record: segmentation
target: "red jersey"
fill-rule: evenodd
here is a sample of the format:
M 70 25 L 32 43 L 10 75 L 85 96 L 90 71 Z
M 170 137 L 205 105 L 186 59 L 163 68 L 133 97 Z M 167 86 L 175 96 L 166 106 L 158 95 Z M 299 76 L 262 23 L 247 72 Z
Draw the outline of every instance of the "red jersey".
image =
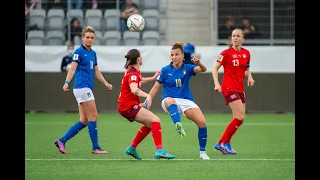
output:
M 228 49 L 224 50 L 219 56 L 217 60 L 223 67 L 224 69 L 223 80 L 221 88 L 222 88 L 222 91 L 227 91 L 244 92 L 244 78 L 246 69 L 250 66 L 250 53 L 247 49 L 241 48 L 240 51 L 236 51 L 233 47 Z
M 123 77 L 121 85 L 120 92 L 118 100 L 118 110 L 121 111 L 125 111 L 132 108 L 133 105 L 140 104 L 140 97 L 132 93 L 129 85 L 133 82 L 135 82 L 138 84 L 138 88 L 141 88 L 142 82 L 142 78 L 141 73 L 139 70 L 132 66 L 129 66 L 126 70 L 126 71 Z

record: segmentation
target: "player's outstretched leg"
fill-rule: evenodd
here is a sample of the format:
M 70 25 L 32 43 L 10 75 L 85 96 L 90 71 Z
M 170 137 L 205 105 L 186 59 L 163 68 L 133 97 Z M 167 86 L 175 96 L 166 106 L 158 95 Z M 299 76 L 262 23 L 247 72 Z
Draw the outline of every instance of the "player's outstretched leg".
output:
M 181 122 L 177 122 L 175 125 L 176 130 L 181 137 L 185 137 L 186 135 L 186 134 Z
M 58 149 L 62 154 L 67 154 L 67 152 L 65 148 L 65 143 L 81 131 L 86 125 L 84 124 L 80 121 L 78 121 L 70 127 L 66 133 L 60 138 L 54 142 L 54 143 Z
M 185 137 L 186 135 L 185 131 L 182 126 L 180 114 L 178 110 L 178 106 L 175 104 L 170 104 L 168 108 L 170 116 L 172 120 L 175 125 L 176 130 L 181 137 Z

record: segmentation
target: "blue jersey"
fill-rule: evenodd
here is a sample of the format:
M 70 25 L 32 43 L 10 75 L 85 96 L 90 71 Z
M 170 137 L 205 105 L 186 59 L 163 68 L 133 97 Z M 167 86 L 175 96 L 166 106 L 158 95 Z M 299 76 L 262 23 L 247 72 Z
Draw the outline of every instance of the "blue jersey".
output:
M 181 67 L 177 68 L 173 67 L 172 63 L 169 64 L 161 69 L 161 75 L 159 75 L 157 80 L 158 82 L 163 84 L 162 100 L 167 97 L 176 98 L 188 99 L 189 100 L 194 101 L 194 98 L 190 89 L 190 79 L 194 74 L 194 68 L 198 65 L 192 64 L 185 64 L 183 63 Z
M 76 69 L 74 77 L 75 77 L 74 89 L 85 88 L 90 88 L 93 92 L 94 80 L 94 68 L 97 64 L 97 61 L 96 52 L 92 49 L 89 51 L 82 45 L 76 49 L 73 53 L 72 56 L 72 60 L 78 63 L 78 65 Z

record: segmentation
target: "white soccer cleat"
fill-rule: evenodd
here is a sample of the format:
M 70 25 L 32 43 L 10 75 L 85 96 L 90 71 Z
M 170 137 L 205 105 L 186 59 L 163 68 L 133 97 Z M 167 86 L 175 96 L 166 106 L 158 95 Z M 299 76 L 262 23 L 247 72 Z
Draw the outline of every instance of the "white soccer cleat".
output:
M 206 153 L 207 152 L 200 152 L 200 159 L 205 160 L 210 160 L 210 159 Z

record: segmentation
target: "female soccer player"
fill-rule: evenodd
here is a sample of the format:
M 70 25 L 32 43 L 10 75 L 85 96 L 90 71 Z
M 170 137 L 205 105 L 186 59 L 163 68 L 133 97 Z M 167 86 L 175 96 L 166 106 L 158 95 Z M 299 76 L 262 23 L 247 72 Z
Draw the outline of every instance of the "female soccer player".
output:
M 231 147 L 230 142 L 232 137 L 237 130 L 243 122 L 245 117 L 245 104 L 244 81 L 244 76 L 247 76 L 247 86 L 252 87 L 255 82 L 252 77 L 251 73 L 249 69 L 250 65 L 250 52 L 246 49 L 242 48 L 242 44 L 244 39 L 244 32 L 240 29 L 233 29 L 231 37 L 232 42 L 228 44 L 229 48 L 221 52 L 214 67 L 212 71 L 214 86 L 215 91 L 222 92 L 226 104 L 228 104 L 232 111 L 233 116 L 233 120 L 229 123 L 220 139 L 216 144 L 214 148 L 218 150 L 224 154 L 236 154 L 236 151 Z M 222 65 L 224 69 L 223 82 L 221 86 L 218 79 L 218 70 Z
M 103 76 L 98 68 L 97 64 L 97 59 L 96 52 L 91 48 L 94 43 L 95 37 L 95 29 L 89 26 L 85 26 L 82 31 L 82 45 L 75 50 L 72 56 L 72 61 L 71 66 L 67 74 L 65 82 L 63 86 L 64 93 L 69 90 L 69 83 L 75 75 L 75 80 L 73 90 L 74 95 L 77 101 L 79 109 L 80 120 L 73 125 L 66 133 L 66 134 L 54 142 L 54 143 L 58 148 L 61 153 L 66 154 L 65 143 L 74 136 L 81 130 L 88 125 L 88 130 L 92 143 L 92 154 L 106 154 L 109 152 L 103 151 L 98 143 L 97 121 L 98 119 L 98 114 L 93 93 L 94 81 L 94 74 L 102 84 L 105 85 L 107 90 L 112 90 L 112 85 L 107 82 Z
M 161 105 L 164 111 L 170 114 L 172 120 L 175 125 L 176 130 L 180 135 L 182 137 L 187 136 L 182 126 L 180 115 L 181 112 L 189 119 L 193 121 L 198 127 L 198 137 L 200 149 L 200 158 L 206 160 L 210 159 L 207 155 L 205 151 L 206 146 L 207 142 L 207 129 L 205 117 L 199 107 L 194 102 L 194 98 L 189 87 L 190 79 L 196 73 L 200 72 L 204 72 L 207 70 L 206 66 L 202 64 L 198 58 L 194 56 L 192 58 L 192 62 L 195 64 L 187 64 L 183 63 L 184 55 L 183 46 L 181 42 L 175 42 L 171 50 L 171 56 L 172 62 L 166 66 L 161 69 L 161 75 L 159 75 L 157 80 L 154 85 L 149 94 L 150 94 L 152 98 L 154 97 L 161 85 L 163 85 L 162 103 Z
M 149 108 L 151 106 L 152 102 L 151 96 L 140 89 L 142 84 L 156 79 L 160 72 L 158 72 L 152 77 L 147 78 L 143 78 L 139 69 L 142 64 L 142 57 L 140 56 L 140 52 L 136 49 L 131 49 L 125 57 L 126 59 L 126 63 L 125 65 L 126 71 L 122 80 L 119 98 L 118 99 L 118 112 L 124 117 L 131 122 L 135 121 L 140 123 L 143 125 L 138 131 L 130 146 L 125 150 L 125 153 L 139 160 L 142 160 L 136 149 L 139 144 L 151 131 L 154 142 L 156 148 L 155 157 L 157 159 L 163 158 L 168 159 L 172 159 L 176 157 L 168 153 L 163 149 L 162 142 L 162 133 L 160 121 L 159 117 L 158 117 L 150 111 L 145 108 L 145 107 Z M 140 103 L 140 97 L 146 98 L 147 105 Z

